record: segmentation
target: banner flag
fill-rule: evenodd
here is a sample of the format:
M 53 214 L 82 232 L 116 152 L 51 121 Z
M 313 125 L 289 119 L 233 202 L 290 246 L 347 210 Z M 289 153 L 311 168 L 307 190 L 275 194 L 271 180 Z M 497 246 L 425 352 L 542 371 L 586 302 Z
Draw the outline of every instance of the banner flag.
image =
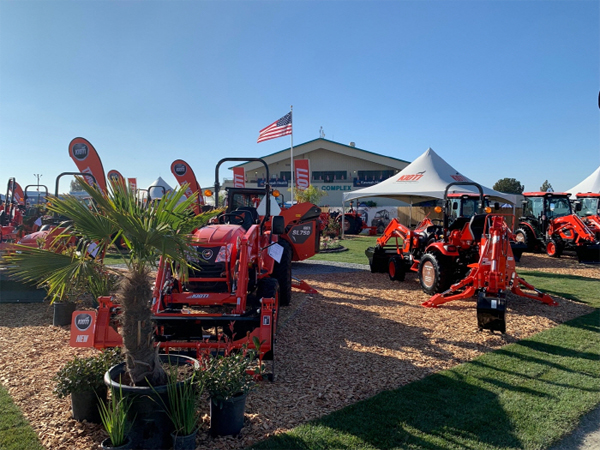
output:
M 114 184 L 119 183 L 124 187 L 125 185 L 125 180 L 121 173 L 116 170 L 113 169 L 108 172 L 107 176 L 108 180 Z
M 189 164 L 183 160 L 177 158 L 171 165 L 171 171 L 180 185 L 181 186 L 187 183 L 188 187 L 185 193 L 186 197 L 190 197 L 197 191 L 197 202 L 195 209 L 196 214 L 200 214 L 201 210 L 201 206 L 205 205 L 204 199 L 201 188 L 193 171 Z
M 310 186 L 310 163 L 308 159 L 301 159 L 299 160 L 294 160 L 295 175 L 296 187 L 301 190 L 304 190 Z
M 129 178 L 127 179 L 128 183 L 128 187 L 130 191 L 135 193 L 137 190 L 137 178 Z
M 99 188 L 105 193 L 107 189 L 105 174 L 101 161 L 97 152 L 90 142 L 83 138 L 79 137 L 74 139 L 73 139 L 69 145 L 69 154 L 75 163 L 81 173 L 89 173 L 94 177 Z M 93 179 L 89 177 L 85 177 L 87 183 L 91 185 L 93 184 Z
M 19 184 L 19 183 L 15 181 L 13 196 L 18 205 L 23 206 L 24 206 L 24 194 L 23 190 Z
M 234 175 L 233 186 L 235 188 L 244 188 L 245 186 L 245 171 L 243 167 L 234 167 L 233 170 Z

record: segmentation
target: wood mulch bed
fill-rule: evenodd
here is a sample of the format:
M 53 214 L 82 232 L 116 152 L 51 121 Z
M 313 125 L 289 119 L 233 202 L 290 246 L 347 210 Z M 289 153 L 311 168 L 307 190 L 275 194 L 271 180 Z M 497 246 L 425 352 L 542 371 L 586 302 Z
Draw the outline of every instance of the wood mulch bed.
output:
M 536 301 L 515 297 L 510 297 L 507 318 L 507 333 L 503 335 L 477 331 L 474 301 L 455 301 L 433 310 L 419 305 L 429 297 L 420 290 L 416 276 L 408 274 L 405 283 L 391 282 L 386 274 L 372 274 L 367 271 L 312 275 L 304 279 L 320 292 L 314 296 L 295 291 L 290 306 L 281 310 L 276 347 L 276 382 L 262 382 L 248 397 L 245 426 L 238 437 L 211 439 L 208 435 L 208 401 L 205 408 L 202 427 L 197 444 L 199 449 L 238 449 L 388 389 L 393 389 L 437 371 L 451 367 L 591 311 L 587 305 L 559 298 L 560 307 L 551 307 Z M 45 447 L 55 449 L 95 449 L 106 436 L 99 425 L 75 422 L 70 416 L 70 400 L 54 397 L 52 377 L 61 366 L 75 355 L 91 355 L 95 350 L 70 348 L 68 344 L 69 329 L 52 326 L 52 309 L 46 304 L 0 304 L 0 381 L 31 423 Z M 552 259 L 545 256 L 525 254 L 519 268 L 571 274 L 600 279 L 600 267 L 579 265 L 573 258 Z

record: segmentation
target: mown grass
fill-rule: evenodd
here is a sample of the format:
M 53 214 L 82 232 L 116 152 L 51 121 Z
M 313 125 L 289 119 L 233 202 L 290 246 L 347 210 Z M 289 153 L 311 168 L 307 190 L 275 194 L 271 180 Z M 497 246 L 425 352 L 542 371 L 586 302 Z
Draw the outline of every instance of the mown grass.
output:
M 529 283 L 548 294 L 586 303 L 595 308 L 600 308 L 600 280 L 596 280 L 580 276 L 563 274 L 546 273 L 535 271 L 526 271 L 517 269 L 518 274 Z
M 14 404 L 6 389 L 0 384 L 0 449 L 5 450 L 43 450 L 44 447 L 40 443 L 36 434 L 28 422 L 22 415 L 20 411 Z
M 288 433 L 276 436 L 251 447 L 258 449 L 402 449 L 544 449 L 575 428 L 580 417 L 600 403 L 600 310 L 475 359 L 452 369 L 440 372 L 392 391 L 388 391 L 298 427 Z M 366 371 L 364 376 L 377 376 Z
M 338 242 L 343 246 L 349 250 L 337 253 L 318 253 L 310 259 L 316 260 L 331 261 L 362 264 L 368 264 L 368 260 L 365 251 L 368 247 L 375 246 L 376 242 L 378 236 L 348 236 L 344 239 Z

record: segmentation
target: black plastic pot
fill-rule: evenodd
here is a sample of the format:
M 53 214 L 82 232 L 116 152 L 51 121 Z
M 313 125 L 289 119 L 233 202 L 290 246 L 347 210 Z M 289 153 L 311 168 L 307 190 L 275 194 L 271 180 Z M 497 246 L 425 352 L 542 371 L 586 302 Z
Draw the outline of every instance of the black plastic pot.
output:
M 196 447 L 196 442 L 197 430 L 192 433 L 192 434 L 184 436 L 178 435 L 172 433 L 173 450 L 194 450 Z
M 72 414 L 74 419 L 81 422 L 85 420 L 94 423 L 101 423 L 101 420 L 98 407 L 99 407 L 99 401 L 106 401 L 107 390 L 106 386 L 102 386 L 94 391 L 93 389 L 76 392 L 71 393 Z
M 123 445 L 115 447 L 114 445 L 113 447 L 111 441 L 110 443 L 110 438 L 105 439 L 101 444 L 101 448 L 104 450 L 130 450 L 131 448 L 132 440 L 128 437 L 126 441 Z
M 245 407 L 247 395 L 240 393 L 228 400 L 221 402 L 216 402 L 211 397 L 210 408 L 210 431 L 212 436 L 238 435 L 243 427 Z
M 110 369 L 105 375 L 104 380 L 106 385 L 116 390 L 120 389 L 124 397 L 133 397 L 133 402 L 127 416 L 131 427 L 129 435 L 132 441 L 132 449 L 169 449 L 172 444 L 171 434 L 175 429 L 165 410 L 164 405 L 168 405 L 167 385 L 153 387 L 120 385 L 118 381 L 120 377 L 126 370 L 125 363 L 120 363 Z M 190 357 L 172 354 L 168 355 L 162 354 L 160 356 L 162 362 L 180 365 L 189 364 L 199 367 L 198 361 Z M 183 385 L 183 382 L 177 384 Z
M 60 326 L 71 325 L 72 315 L 76 308 L 76 304 L 69 302 L 53 302 L 54 309 L 53 318 L 53 326 Z

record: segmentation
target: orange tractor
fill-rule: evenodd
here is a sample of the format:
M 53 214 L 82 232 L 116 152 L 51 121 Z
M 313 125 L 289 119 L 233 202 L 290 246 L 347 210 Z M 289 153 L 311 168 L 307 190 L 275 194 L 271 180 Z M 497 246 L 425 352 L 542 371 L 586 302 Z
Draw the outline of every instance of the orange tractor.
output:
M 549 256 L 559 258 L 565 250 L 573 250 L 577 255 L 579 262 L 600 263 L 600 244 L 594 232 L 578 215 L 573 213 L 572 207 L 568 193 L 544 192 L 529 192 L 523 194 L 525 198 L 523 202 L 523 216 L 519 220 L 519 227 L 515 233 L 517 241 L 524 243 L 529 251 L 545 251 Z
M 483 214 L 484 197 L 482 187 L 474 183 L 456 182 L 447 186 L 444 198 L 444 207 L 438 211 L 444 213 L 443 225 L 437 225 L 427 218 L 412 231 L 395 221 L 387 228 L 384 236 L 378 240 L 378 246 L 371 251 L 367 250 L 373 272 L 385 272 L 385 263 L 387 259 L 387 271 L 391 280 L 403 280 L 407 269 L 417 271 L 423 292 L 433 296 L 421 305 L 427 307 L 436 307 L 449 301 L 470 298 L 477 294 L 478 328 L 505 332 L 506 293 L 510 292 L 554 305 L 555 303 L 549 296 L 538 291 L 515 273 L 515 255 L 520 255 L 525 246 L 514 242 L 514 236 L 505 222 L 505 214 L 489 214 L 492 208 L 486 207 Z M 477 187 L 480 193 L 476 200 L 472 194 L 448 195 L 448 189 L 455 185 L 469 185 Z M 458 216 L 450 223 L 452 209 L 458 212 L 462 209 L 458 198 L 465 203 L 474 202 L 471 217 Z M 396 251 L 385 247 L 390 238 L 397 238 Z M 522 291 L 521 286 L 535 291 L 535 295 Z M 470 205 L 463 212 L 469 212 Z M 402 242 L 402 248 L 398 242 L 399 238 Z
M 595 234 L 597 240 L 600 240 L 600 193 L 591 193 L 576 193 L 575 209 L 577 214 L 582 220 Z
M 154 340 L 164 349 L 182 349 L 198 355 L 206 351 L 218 351 L 223 348 L 225 338 L 228 348 L 241 348 L 258 340 L 262 359 L 272 359 L 279 307 L 289 304 L 292 284 L 291 265 L 293 259 L 314 255 L 318 247 L 318 226 L 319 208 L 300 203 L 276 216 L 271 214 L 272 192 L 268 181 L 263 189 L 228 189 L 227 207 L 206 226 L 193 233 L 193 251 L 188 258 L 192 267 L 187 280 L 180 279 L 168 261 L 160 260 L 153 295 L 152 309 L 155 326 Z M 86 331 L 82 332 L 77 325 L 77 316 L 72 326 L 71 345 L 101 348 L 121 345 L 121 338 L 117 331 L 118 306 L 108 298 L 102 298 L 97 312 L 77 312 Z M 257 161 L 263 164 L 268 175 L 268 165 L 260 158 L 225 158 L 218 163 L 215 175 L 215 208 L 219 208 L 219 168 L 224 161 Z
M 0 251 L 4 251 L 8 249 L 12 243 L 16 241 L 17 237 L 18 227 L 23 223 L 23 216 L 19 205 L 16 198 L 17 184 L 15 178 L 10 178 L 8 182 L 4 203 L 0 202 Z

